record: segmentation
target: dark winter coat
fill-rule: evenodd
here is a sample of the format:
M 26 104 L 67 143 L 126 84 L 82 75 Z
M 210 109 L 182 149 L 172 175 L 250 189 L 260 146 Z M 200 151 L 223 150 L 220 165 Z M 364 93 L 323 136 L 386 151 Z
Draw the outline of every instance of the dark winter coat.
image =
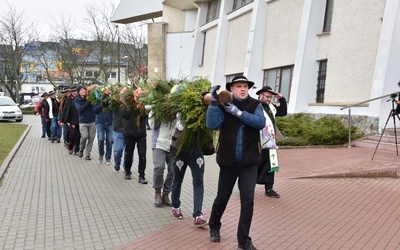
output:
M 82 96 L 77 95 L 74 102 L 75 106 L 79 113 L 79 123 L 82 124 L 94 123 L 95 121 L 95 117 L 94 106 L 85 98 L 80 97 Z

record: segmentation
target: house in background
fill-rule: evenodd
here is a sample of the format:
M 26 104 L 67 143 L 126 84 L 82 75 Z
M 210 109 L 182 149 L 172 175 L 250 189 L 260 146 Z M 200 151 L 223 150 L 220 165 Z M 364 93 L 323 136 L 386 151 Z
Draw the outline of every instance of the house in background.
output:
M 224 86 L 234 75 L 242 74 L 255 82 L 258 89 L 267 84 L 287 97 L 289 113 L 309 113 L 315 116 L 332 115 L 341 116 L 347 119 L 348 109 L 341 108 L 371 99 L 379 98 L 351 108 L 352 123 L 363 129 L 366 133 L 379 131 L 383 128 L 391 109 L 390 94 L 400 90 L 396 83 L 400 81 L 400 4 L 398 0 L 298 0 L 294 1 L 276 0 L 150 0 L 140 4 L 135 1 L 121 0 L 111 21 L 118 23 L 129 23 L 159 17 L 162 21 L 148 24 L 148 65 L 149 77 L 171 79 L 193 78 L 201 76 L 210 79 L 214 85 L 218 84 Z M 253 97 L 257 88 L 250 92 Z
M 115 84 L 119 81 L 122 84 L 128 84 L 131 78 L 138 76 L 142 77 L 147 72 L 141 68 L 147 69 L 146 61 L 142 61 L 143 57 L 131 59 L 121 58 L 118 61 L 117 51 L 119 51 L 117 46 L 121 46 L 121 54 L 137 54 L 137 50 L 134 46 L 127 44 L 107 43 L 103 46 L 99 46 L 97 41 L 90 41 L 71 39 L 67 41 L 63 40 L 58 43 L 52 42 L 37 42 L 26 44 L 24 49 L 29 51 L 23 56 L 23 62 L 19 72 L 24 82 L 21 86 L 20 95 L 20 104 L 27 103 L 36 98 L 43 92 L 48 92 L 62 86 L 68 86 L 89 85 L 94 83 L 111 84 Z M 139 49 L 142 54 L 146 55 L 147 46 Z

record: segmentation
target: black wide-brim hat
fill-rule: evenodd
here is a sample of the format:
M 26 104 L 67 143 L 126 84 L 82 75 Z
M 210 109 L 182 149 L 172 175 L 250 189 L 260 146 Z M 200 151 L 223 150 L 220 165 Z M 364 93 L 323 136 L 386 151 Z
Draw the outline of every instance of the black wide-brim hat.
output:
M 264 87 L 256 92 L 256 95 L 258 95 L 263 92 L 269 92 L 273 94 L 273 95 L 277 95 L 277 93 L 273 91 L 271 87 L 269 86 L 264 86 Z
M 231 89 L 230 89 L 232 84 L 240 82 L 244 83 L 243 82 L 248 84 L 248 87 L 249 89 L 253 87 L 254 86 L 254 82 L 250 81 L 244 76 L 235 76 L 232 80 L 231 82 L 226 83 L 226 90 L 231 91 Z

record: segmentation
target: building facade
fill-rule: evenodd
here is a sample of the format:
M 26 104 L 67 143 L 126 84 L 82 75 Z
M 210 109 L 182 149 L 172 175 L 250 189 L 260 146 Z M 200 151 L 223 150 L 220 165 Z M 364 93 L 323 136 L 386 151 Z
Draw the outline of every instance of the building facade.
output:
M 350 110 L 341 108 L 372 99 L 376 100 L 363 103 L 351 108 L 351 121 L 367 133 L 376 132 L 383 129 L 393 104 L 390 94 L 400 92 L 398 84 L 400 77 L 400 4 L 398 0 L 292 0 L 181 0 L 147 1 L 149 6 L 143 9 L 132 1 L 122 0 L 113 18 L 113 22 L 121 23 L 134 22 L 159 16 L 163 20 L 149 24 L 148 65 L 149 76 L 170 79 L 192 78 L 201 76 L 210 79 L 214 85 L 219 84 L 223 86 L 235 75 L 242 74 L 256 82 L 256 88 L 250 92 L 253 97 L 257 89 L 267 84 L 287 98 L 289 113 L 309 113 L 315 116 L 330 115 L 342 116 L 346 120 Z M 394 127 L 391 122 L 386 127 Z

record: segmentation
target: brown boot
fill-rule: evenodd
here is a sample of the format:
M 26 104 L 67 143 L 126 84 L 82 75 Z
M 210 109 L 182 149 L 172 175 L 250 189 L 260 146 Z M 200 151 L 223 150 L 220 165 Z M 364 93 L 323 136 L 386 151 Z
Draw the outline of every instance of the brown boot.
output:
M 171 206 L 171 202 L 169 198 L 169 192 L 163 192 L 162 200 L 164 205 L 167 206 Z
M 161 196 L 161 190 L 156 190 L 155 193 L 155 198 L 154 203 L 156 207 L 160 207 L 163 206 L 163 200 Z

